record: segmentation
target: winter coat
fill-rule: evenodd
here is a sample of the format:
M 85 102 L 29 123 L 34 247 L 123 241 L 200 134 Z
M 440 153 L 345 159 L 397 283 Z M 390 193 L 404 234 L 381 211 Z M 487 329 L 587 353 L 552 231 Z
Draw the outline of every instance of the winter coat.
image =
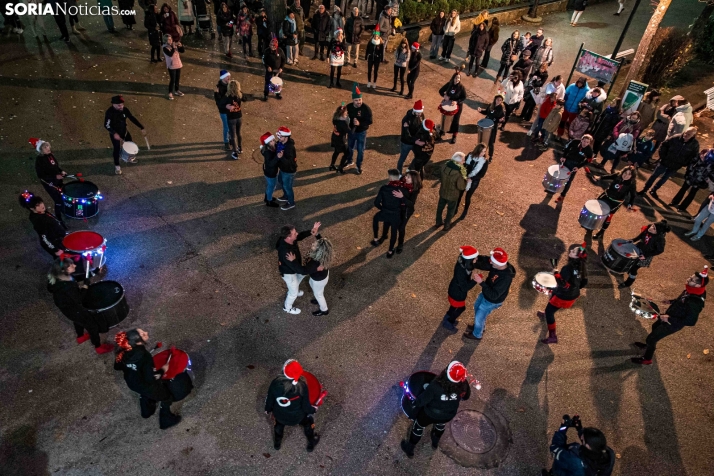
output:
M 608 106 L 603 113 L 598 116 L 593 127 L 595 140 L 600 142 L 613 134 L 614 127 L 621 121 L 621 116 L 618 108 Z
M 440 198 L 453 202 L 458 201 L 461 194 L 465 189 L 466 185 L 466 180 L 462 173 L 462 168 L 452 160 L 449 160 L 442 166 L 440 179 L 441 183 L 439 194 Z
M 179 33 L 179 22 L 177 17 L 175 13 L 171 10 L 168 11 L 170 12 L 166 13 L 161 12 L 160 15 L 161 30 L 166 34 L 170 34 L 174 42 L 179 41 L 181 36 Z
M 265 17 L 259 16 L 256 20 L 257 32 L 257 36 L 261 38 L 268 39 L 270 38 L 271 32 L 270 25 L 270 21 Z
M 691 105 L 687 103 L 679 106 L 676 108 L 676 112 L 670 122 L 667 133 L 667 137 L 671 137 L 674 135 L 683 133 L 691 124 L 693 120 L 693 110 Z
M 360 38 L 364 30 L 364 24 L 362 18 L 358 16 L 356 18 L 353 13 L 345 25 L 345 38 L 348 43 L 358 45 L 360 44 Z
M 429 162 L 434 152 L 435 138 L 431 132 L 427 131 L 421 126 L 416 133 L 415 143 L 413 146 L 414 159 L 415 163 L 424 165 Z M 416 144 L 417 141 L 423 142 L 423 145 Z
M 167 69 L 171 70 L 180 69 L 182 68 L 182 63 L 180 57 L 180 53 L 184 52 L 183 46 L 176 47 L 173 43 L 172 45 L 164 44 L 163 47 L 163 51 L 165 58 Z
M 330 15 L 326 12 L 320 14 L 318 10 L 314 15 L 311 24 L 316 41 L 323 42 L 327 42 L 330 36 L 331 32 L 331 26 L 332 24 Z
M 282 157 L 279 158 L 278 166 L 281 172 L 293 174 L 297 172 L 298 166 L 297 161 L 296 150 L 294 141 L 291 136 L 285 144 L 278 142 L 276 145 L 276 153 L 283 152 Z
M 471 178 L 471 184 L 467 184 L 467 190 L 475 190 L 486 173 L 489 165 L 487 157 L 473 157 L 470 153 L 466 158 L 464 165 L 467 171 L 467 180 Z
M 650 128 L 655 119 L 655 115 L 657 111 L 657 108 L 654 102 L 649 103 L 642 101 L 639 106 L 638 109 L 644 129 Z
M 94 316 L 83 306 L 83 293 L 76 281 L 72 280 L 67 281 L 57 279 L 54 284 L 48 284 L 47 290 L 53 295 L 53 299 L 55 304 L 65 317 L 78 324 L 91 326 L 93 328 L 97 327 Z
M 332 121 L 333 125 L 333 130 L 331 136 L 330 144 L 338 151 L 342 151 L 346 150 L 347 140 L 347 136 L 349 132 L 349 125 L 348 120 L 336 119 Z
M 280 30 L 281 37 L 286 45 L 296 45 L 300 42 L 297 37 L 297 33 L 296 22 L 288 17 L 290 16 L 286 16 L 282 23 L 282 26 Z
M 589 90 L 586 94 L 584 99 L 580 103 L 581 110 L 584 107 L 591 111 L 594 117 L 596 117 L 602 112 L 606 98 L 606 94 L 602 91 L 599 96 L 593 98 L 592 91 L 594 90 Z
M 242 13 L 238 15 L 237 20 L 238 31 L 239 35 L 246 37 L 252 37 L 253 33 L 253 18 L 250 14 L 244 15 Z
M 642 229 L 639 235 L 631 240 L 638 248 L 641 254 L 646 258 L 654 257 L 663 253 L 665 249 L 666 241 L 665 231 L 660 229 L 657 234 L 651 234 L 648 230 L 649 226 L 645 225 Z
M 572 83 L 571 85 L 566 88 L 565 95 L 565 104 L 564 106 L 566 111 L 572 114 L 578 114 L 580 106 L 580 102 L 585 98 L 590 88 L 586 82 L 582 88 L 578 87 L 576 83 Z
M 468 54 L 479 59 L 488 46 L 489 40 L 489 34 L 487 29 L 482 30 L 476 26 L 472 31 L 470 36 L 468 48 Z
M 229 10 L 224 12 L 221 8 L 216 17 L 216 21 L 218 26 L 220 27 L 222 37 L 232 37 L 233 35 L 234 29 L 232 25 L 229 28 L 228 24 L 234 22 L 235 18 L 234 14 Z
M 531 58 L 536 69 L 537 72 L 541 64 L 545 63 L 551 66 L 553 62 L 553 50 L 551 46 L 540 45 L 534 52 Z
M 588 0 L 575 0 L 573 6 L 574 10 L 580 12 L 585 11 L 586 7 L 588 3 Z
M 331 18 L 331 27 L 330 38 L 335 38 L 335 31 L 341 29 L 344 33 L 345 21 L 344 16 L 340 15 L 333 15 L 329 18 Z
M 377 46 L 370 40 L 367 45 L 365 56 L 365 60 L 372 58 L 373 62 L 381 62 L 384 57 L 384 43 L 382 40 Z
M 401 189 L 399 182 L 389 182 L 389 183 L 381 187 L 374 201 L 374 206 L 379 210 L 378 215 L 378 220 L 383 221 L 397 221 L 399 220 L 402 207 L 405 203 L 404 197 L 398 198 L 393 195 L 393 192 L 398 191 Z
M 297 1 L 290 7 L 289 11 L 293 12 L 295 16 L 296 28 L 298 32 L 303 32 L 305 29 L 305 11 Z
M 242 110 L 241 105 L 242 101 L 240 97 L 226 95 L 221 101 L 219 109 L 222 114 L 226 114 L 229 120 L 241 118 L 242 116 Z M 239 110 L 228 111 L 227 106 L 237 106 Z
M 505 94 L 504 103 L 509 105 L 518 104 L 522 100 L 524 93 L 524 87 L 522 81 L 519 81 L 515 86 L 513 83 L 508 77 L 500 84 L 499 91 Z
M 682 167 L 688 165 L 692 162 L 697 159 L 699 153 L 700 145 L 696 138 L 692 138 L 688 141 L 685 141 L 682 134 L 678 134 L 669 138 L 662 143 L 659 150 L 660 164 L 670 170 L 678 170 Z
M 618 150 L 622 151 L 629 150 L 627 151 L 634 150 L 634 145 L 641 132 L 641 120 L 635 123 L 631 123 L 626 119 L 622 119 L 613 129 L 612 135 L 616 140 L 617 143 L 622 142 L 621 137 L 624 134 L 629 134 L 632 136 L 630 140 L 626 141 L 628 144 L 626 148 L 618 146 Z
M 654 138 L 659 144 L 666 139 L 670 121 L 676 112 L 676 107 L 673 107 L 669 104 L 665 104 L 657 110 L 655 122 L 651 126 L 655 131 L 655 136 Z
M 567 429 L 563 430 L 559 430 L 554 433 L 550 447 L 550 451 L 553 456 L 553 464 L 551 472 L 552 476 L 589 476 L 593 475 L 602 476 L 611 476 L 615 461 L 615 455 L 613 450 L 609 447 L 607 447 L 601 458 L 596 461 L 592 461 L 583 457 L 583 447 L 578 443 L 567 444 Z
M 63 180 L 56 177 L 57 175 L 61 175 L 63 172 L 53 154 L 44 154 L 38 155 L 35 161 L 35 170 L 37 175 L 40 180 L 47 183 L 47 184 L 54 185 L 61 188 L 63 184 Z
M 492 25 L 490 29 L 489 30 L 489 49 L 495 45 L 498 42 L 500 33 L 500 26 L 498 25 Z
M 550 112 L 547 117 L 543 123 L 542 129 L 550 133 L 554 133 L 557 129 L 562 119 L 563 111 L 563 107 L 556 105 Z
M 692 186 L 702 189 L 708 187 L 707 179 L 714 179 L 713 175 L 714 173 L 714 161 L 710 160 L 706 160 L 706 155 L 703 160 L 701 157 L 691 163 L 687 168 L 685 174 L 686 182 Z
M 395 54 L 394 52 L 395 58 L 394 65 L 400 67 L 406 67 L 408 64 L 410 56 L 410 49 L 408 45 L 406 48 L 399 48 L 395 49 Z
M 473 268 L 469 269 L 465 268 L 464 260 L 461 256 L 455 265 L 452 279 L 448 287 L 448 295 L 453 301 L 462 302 L 466 300 L 469 291 L 478 284 L 471 277 Z
M 270 178 L 276 178 L 279 172 L 278 163 L 280 159 L 278 158 L 274 149 L 270 149 L 269 147 L 264 145 L 261 149 L 261 153 L 264 159 L 263 168 L 264 176 Z
M 431 33 L 438 36 L 444 34 L 444 28 L 446 21 L 446 16 L 441 18 L 437 15 L 432 21 L 430 25 Z
M 339 41 L 335 39 L 331 39 L 328 52 L 329 56 L 329 62 L 330 66 L 343 66 L 345 61 L 345 44 L 343 41 Z
M 413 75 L 414 74 L 418 74 L 420 71 L 420 67 L 422 58 L 421 51 L 415 50 L 410 52 L 410 57 L 408 63 L 408 73 Z
M 294 386 L 290 380 L 283 376 L 279 376 L 271 382 L 266 399 L 264 410 L 273 414 L 277 422 L 290 426 L 297 425 L 308 415 L 315 413 L 315 408 L 310 403 L 307 383 L 302 376 Z
M 671 304 L 665 312 L 670 317 L 669 320 L 673 329 L 680 329 L 686 326 L 692 326 L 696 325 L 699 315 L 704 307 L 706 294 L 700 296 L 696 295 L 692 295 L 684 291 L 677 299 L 673 300 Z
M 410 109 L 401 121 L 401 132 L 400 139 L 401 143 L 406 144 L 413 145 L 416 139 L 417 132 L 422 128 L 422 120 L 423 116 L 418 115 L 414 113 L 413 109 Z
M 465 381 L 456 385 L 455 391 L 447 393 L 438 382 L 433 382 L 427 386 L 425 390 L 419 395 L 414 403 L 415 408 L 423 408 L 426 415 L 436 422 L 447 422 L 451 420 L 456 416 L 459 406 L 461 400 L 468 400 L 471 394 L 470 385 Z
M 476 268 L 489 271 L 489 273 L 480 284 L 482 288 L 482 295 L 489 303 L 496 304 L 503 303 L 509 294 L 511 284 L 515 276 L 516 272 L 515 268 L 509 262 L 504 270 L 496 269 L 492 264 L 490 260 L 490 256 L 480 256 L 476 258 L 475 265 Z
M 580 115 L 578 115 L 570 124 L 568 132 L 570 139 L 575 139 L 580 140 L 586 132 L 590 125 L 590 120 Z
M 511 65 L 514 63 L 512 56 L 517 56 L 521 54 L 522 48 L 522 44 L 519 39 L 514 39 L 511 37 L 506 40 L 503 44 L 501 48 L 502 52 L 501 63 Z
M 181 23 L 189 24 L 193 25 L 195 18 L 193 10 L 193 4 L 191 0 L 178 0 L 178 16 Z
M 387 39 L 391 33 L 392 28 L 391 23 L 391 17 L 383 11 L 378 18 L 378 25 L 380 29 L 381 34 Z
M 262 61 L 267 70 L 268 67 L 270 67 L 273 73 L 277 73 L 284 66 L 287 61 L 285 54 L 281 48 L 277 48 L 273 50 L 268 46 L 263 53 Z
M 170 401 L 172 398 L 170 393 L 166 384 L 167 380 L 156 379 L 155 376 L 163 373 L 155 369 L 152 356 L 146 348 L 142 345 L 135 345 L 131 350 L 125 351 L 120 361 L 114 363 L 114 369 L 123 371 L 124 378 L 127 385 L 131 390 L 147 398 L 158 401 Z
M 444 36 L 456 36 L 460 31 L 461 27 L 461 23 L 458 15 L 454 18 L 449 17 L 446 22 L 444 28 Z

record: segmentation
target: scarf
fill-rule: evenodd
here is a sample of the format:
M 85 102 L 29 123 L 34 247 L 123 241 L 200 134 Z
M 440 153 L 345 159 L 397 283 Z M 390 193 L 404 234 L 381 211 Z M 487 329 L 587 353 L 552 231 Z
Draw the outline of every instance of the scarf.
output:
M 387 185 L 399 188 L 404 187 L 404 185 L 402 181 L 400 180 L 396 180 L 398 181 L 389 181 Z
M 286 16 L 285 20 L 289 22 L 291 26 L 291 28 L 289 32 L 284 32 L 285 34 L 289 33 L 291 34 L 296 32 L 296 23 L 294 19 L 290 19 L 290 17 L 288 16 Z
M 460 171 L 463 178 L 467 180 L 467 172 L 463 164 L 461 164 L 453 160 L 450 161 L 452 165 Z
M 703 287 L 690 287 L 689 285 L 685 285 L 686 292 L 687 294 L 700 296 L 706 292 L 706 287 L 702 286 Z
M 400 185 L 398 186 L 405 188 L 410 192 L 413 190 L 413 184 L 411 183 L 407 183 L 402 177 L 399 182 Z

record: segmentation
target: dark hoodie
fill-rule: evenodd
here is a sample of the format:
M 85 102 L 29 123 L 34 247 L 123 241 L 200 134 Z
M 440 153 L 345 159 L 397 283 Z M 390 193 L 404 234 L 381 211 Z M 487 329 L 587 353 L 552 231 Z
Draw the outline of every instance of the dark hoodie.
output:
M 130 389 L 147 398 L 158 401 L 170 401 L 172 398 L 164 380 L 156 379 L 155 375 L 162 375 L 163 372 L 154 368 L 153 358 L 147 349 L 142 345 L 135 345 L 131 350 L 125 351 L 120 361 L 114 363 L 114 369 L 123 371 L 125 381 Z
M 597 456 L 579 443 L 567 444 L 567 429 L 565 430 L 559 430 L 554 433 L 550 448 L 550 451 L 554 457 L 553 466 L 551 472 L 553 476 L 588 476 L 592 475 L 601 476 L 611 476 L 616 458 L 614 452 L 610 447 L 606 447 L 606 451 Z
M 30 212 L 29 219 L 38 235 L 42 248 L 53 255 L 60 250 L 64 250 L 63 240 L 67 233 L 61 222 L 53 215 L 47 212 L 41 214 Z
M 294 141 L 290 136 L 285 144 L 278 142 L 276 145 L 276 153 L 283 152 L 283 156 L 279 158 L 278 165 L 281 172 L 295 174 L 297 171 L 296 150 Z
M 58 280 L 53 284 L 48 284 L 47 290 L 52 294 L 55 305 L 59 308 L 63 315 L 72 321 L 84 326 L 88 325 L 93 326 L 95 325 L 93 317 L 83 305 L 82 300 L 82 293 L 77 282 L 73 280 L 70 281 Z
M 61 188 L 64 180 L 55 178 L 57 175 L 61 175 L 63 172 L 53 154 L 42 154 L 37 156 L 35 164 L 35 167 L 38 178 L 47 184 L 56 186 Z
M 685 290 L 678 298 L 672 301 L 665 313 L 669 316 L 669 322 L 672 329 L 680 329 L 685 326 L 692 326 L 696 325 L 699 315 L 704 308 L 706 296 L 706 292 L 700 295 L 696 295 L 690 294 Z
M 279 264 L 279 270 L 281 275 L 290 274 L 297 274 L 306 275 L 310 273 L 302 266 L 302 258 L 298 242 L 310 236 L 311 234 L 311 230 L 307 230 L 299 233 L 294 243 L 290 244 L 285 241 L 284 238 L 279 238 L 275 247 L 278 252 Z M 286 257 L 288 253 L 293 253 L 296 258 L 292 261 L 287 260 Z
M 315 409 L 310 403 L 307 383 L 304 377 L 300 377 L 297 384 L 293 385 L 292 381 L 283 376 L 279 376 L 272 381 L 266 398 L 265 407 L 265 412 L 272 412 L 276 420 L 285 425 L 297 425 L 308 415 L 315 413 Z M 282 405 L 278 403 L 277 398 L 281 399 Z
M 418 408 L 424 408 L 425 413 L 436 422 L 447 422 L 451 420 L 456 416 L 459 406 L 461 400 L 468 400 L 471 393 L 468 382 L 462 382 L 451 385 L 454 387 L 453 391 L 446 391 L 437 379 L 430 384 L 426 388 L 419 396 L 416 400 L 415 405 Z
M 585 265 L 581 274 L 579 259 L 575 259 L 569 258 L 567 263 L 559 272 L 555 273 L 557 287 L 552 295 L 563 301 L 573 301 L 580 296 L 580 290 L 586 286 L 587 282 L 587 273 Z
M 465 302 L 469 289 L 470 290 L 478 284 L 471 278 L 474 265 L 474 259 L 465 259 L 460 256 L 455 266 L 453 277 L 448 288 L 448 296 L 452 298 L 454 301 Z
M 515 268 L 508 262 L 505 269 L 501 270 L 494 268 L 490 260 L 490 256 L 479 256 L 475 262 L 475 267 L 482 270 L 489 270 L 488 276 L 480 283 L 482 288 L 482 294 L 487 301 L 493 304 L 503 303 L 509 294 L 510 286 L 515 276 L 516 272 Z
M 642 255 L 646 258 L 652 257 L 660 254 L 664 252 L 666 241 L 665 234 L 671 230 L 666 221 L 665 221 L 654 223 L 657 230 L 657 234 L 652 234 L 648 231 L 649 225 L 643 226 L 639 235 L 631 240 L 638 247 Z

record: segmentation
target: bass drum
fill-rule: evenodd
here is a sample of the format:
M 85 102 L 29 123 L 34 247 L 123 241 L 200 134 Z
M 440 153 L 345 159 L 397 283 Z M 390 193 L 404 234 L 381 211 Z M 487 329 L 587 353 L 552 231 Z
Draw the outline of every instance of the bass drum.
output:
M 418 410 L 413 406 L 413 402 L 425 389 L 429 384 L 432 381 L 436 378 L 436 374 L 426 371 L 420 371 L 411 375 L 403 387 L 404 389 L 404 393 L 401 400 L 402 409 L 408 418 L 414 420 L 418 414 Z
M 189 356 L 186 352 L 172 347 L 153 356 L 154 366 L 157 370 L 165 365 L 170 355 L 171 357 L 168 370 L 162 375 L 162 380 L 166 381 L 169 390 L 173 398 L 173 401 L 180 401 L 187 397 L 193 389 L 193 382 L 191 364 Z
M 126 318 L 130 310 L 130 308 L 125 298 L 124 290 L 120 283 L 113 281 L 102 281 L 90 285 L 83 299 L 83 305 L 90 313 L 94 314 L 95 320 L 99 328 L 99 332 L 106 333 L 111 328 L 116 326 Z

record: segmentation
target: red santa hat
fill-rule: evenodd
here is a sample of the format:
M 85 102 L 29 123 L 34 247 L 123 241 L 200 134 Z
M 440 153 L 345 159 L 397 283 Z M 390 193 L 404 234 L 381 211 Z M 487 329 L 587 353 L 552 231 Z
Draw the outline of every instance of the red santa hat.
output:
M 288 359 L 284 364 L 283 368 L 283 372 L 286 378 L 292 380 L 293 385 L 296 385 L 299 379 L 303 374 L 303 369 L 297 360 L 293 359 Z
M 461 252 L 461 255 L 466 259 L 475 259 L 479 254 L 476 248 L 475 248 L 471 246 L 467 245 L 459 248 Z
M 496 265 L 501 266 L 505 266 L 508 262 L 508 256 L 506 252 L 501 248 L 496 248 L 490 252 L 491 256 L 491 262 Z
M 698 273 L 699 276 L 703 278 L 708 278 L 708 267 L 709 266 L 705 265 L 702 271 Z
M 466 380 L 467 372 L 465 366 L 461 362 L 457 361 L 452 361 L 447 368 L 447 376 L 450 381 L 456 383 L 462 382 Z
M 275 136 L 269 132 L 265 132 L 261 137 L 260 136 L 261 146 L 266 145 L 275 139 Z
M 413 49 L 418 50 L 419 50 L 420 46 L 421 45 L 417 42 L 413 42 L 411 46 Z
M 422 100 L 418 100 L 414 103 L 413 110 L 413 111 L 419 113 L 423 112 L 424 109 Z
M 277 135 L 280 137 L 286 137 L 291 136 L 291 132 L 290 129 L 284 126 L 280 126 L 277 132 Z
M 434 122 L 430 119 L 425 119 L 422 123 L 425 130 L 426 130 L 433 133 L 435 125 Z
M 35 151 L 40 152 L 41 146 L 46 142 L 38 138 L 31 138 L 27 141 L 37 150 Z

